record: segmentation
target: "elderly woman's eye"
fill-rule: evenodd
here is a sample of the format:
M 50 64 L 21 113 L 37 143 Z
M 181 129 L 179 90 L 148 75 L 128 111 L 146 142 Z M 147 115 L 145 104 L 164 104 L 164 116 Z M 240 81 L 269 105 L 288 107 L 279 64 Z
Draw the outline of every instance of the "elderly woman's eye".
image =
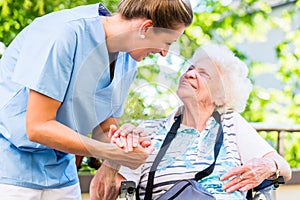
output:
M 188 69 L 187 71 L 194 70 L 195 68 L 192 64 Z
M 201 72 L 199 72 L 199 74 L 209 79 L 210 79 L 210 78 L 209 74 L 203 71 Z

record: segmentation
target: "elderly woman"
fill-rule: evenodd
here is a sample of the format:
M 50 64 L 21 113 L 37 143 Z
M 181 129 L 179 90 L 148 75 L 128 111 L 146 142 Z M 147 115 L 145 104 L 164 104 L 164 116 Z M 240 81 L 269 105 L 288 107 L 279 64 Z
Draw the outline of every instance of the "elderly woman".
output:
M 198 182 L 217 199 L 245 199 L 246 191 L 260 184 L 263 180 L 281 175 L 288 181 L 291 177 L 291 171 L 288 164 L 243 118 L 239 113 L 244 110 L 252 86 L 247 76 L 248 70 L 245 64 L 235 56 L 230 50 L 223 46 L 213 45 L 205 45 L 196 51 L 191 61 L 192 65 L 188 69 L 180 78 L 177 94 L 184 104 L 166 119 L 145 121 L 141 126 L 146 129 L 156 150 L 149 157 L 146 163 L 140 168 L 134 172 L 124 168 L 120 170 L 117 181 L 117 187 L 122 179 L 132 180 L 139 184 L 139 191 L 140 199 L 144 198 L 148 178 L 149 170 L 174 120 L 175 115 L 182 114 L 182 122 L 177 134 L 159 165 L 156 171 L 154 179 L 152 198 L 157 199 L 177 181 L 183 179 L 194 178 L 195 174 L 209 166 L 214 160 L 214 148 L 215 140 L 218 130 L 218 124 L 212 115 L 216 110 L 220 114 L 224 137 L 213 173 Z M 113 142 L 121 144 L 117 134 L 112 137 Z

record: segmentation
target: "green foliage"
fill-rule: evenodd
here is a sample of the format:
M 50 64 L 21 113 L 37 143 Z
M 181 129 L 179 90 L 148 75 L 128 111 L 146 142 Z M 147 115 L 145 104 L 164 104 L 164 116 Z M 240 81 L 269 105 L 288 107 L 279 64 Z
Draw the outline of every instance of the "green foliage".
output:
M 78 171 L 79 174 L 95 174 L 97 170 L 98 169 L 96 169 L 92 166 L 93 167 L 89 166 L 88 162 L 89 164 L 89 159 L 91 158 L 87 157 L 83 157 L 83 159 L 79 170 Z M 102 160 L 96 160 L 99 161 L 102 165 Z
M 60 10 L 70 8 L 81 5 L 90 4 L 100 2 L 97 0 L 68 0 L 64 1 L 60 0 L 56 1 L 38 0 L 0 0 L 0 11 L 1 9 L 0 18 L 0 41 L 7 46 L 20 31 L 26 26 L 31 23 L 33 19 L 51 12 Z M 105 6 L 112 11 L 112 12 L 116 10 L 116 6 L 119 0 L 106 0 L 102 1 Z
M 299 150 L 300 144 L 300 132 L 296 133 L 285 134 L 285 144 L 284 142 L 285 150 L 285 158 L 289 163 L 292 168 L 300 168 L 300 154 Z
M 129 93 L 126 104 L 125 108 L 125 112 L 121 119 L 120 124 L 130 122 L 138 123 L 140 120 L 158 118 L 163 118 L 167 116 L 176 106 L 180 105 L 180 102 L 176 95 L 177 81 L 180 75 L 180 72 L 185 64 L 184 58 L 178 58 L 178 56 L 172 55 L 176 60 L 180 59 L 181 63 L 173 64 L 172 58 L 167 59 L 165 65 L 160 61 L 158 56 L 152 56 L 151 60 L 146 60 L 142 61 L 139 65 L 136 79 Z

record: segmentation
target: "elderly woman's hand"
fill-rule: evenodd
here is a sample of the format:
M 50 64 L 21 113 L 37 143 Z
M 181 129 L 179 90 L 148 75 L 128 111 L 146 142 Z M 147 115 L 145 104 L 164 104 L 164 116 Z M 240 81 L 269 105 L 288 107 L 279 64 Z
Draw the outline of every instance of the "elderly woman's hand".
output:
M 225 190 L 230 193 L 239 190 L 243 192 L 245 192 L 257 186 L 263 181 L 272 175 L 276 170 L 276 165 L 274 161 L 274 160 L 267 158 L 256 158 L 251 160 L 244 165 L 239 167 L 234 168 L 220 178 L 221 182 L 225 180 L 230 179 L 223 187 L 222 189 Z
M 145 148 L 146 148 L 150 147 L 151 143 L 151 139 L 146 136 L 149 135 L 145 132 L 143 128 L 139 127 L 135 127 L 134 125 L 130 124 L 124 124 L 117 131 L 117 127 L 115 125 L 111 125 L 109 133 L 109 137 L 111 138 L 111 143 L 115 144 L 127 152 L 129 151 L 133 151 L 133 148 L 138 146 L 139 145 L 140 145 Z
M 91 182 L 89 191 L 90 195 L 90 200 L 95 200 L 112 199 L 116 199 L 117 197 L 119 188 L 116 184 L 116 182 L 118 170 L 113 167 L 110 166 L 109 161 L 105 160 L 101 167 L 98 169 Z

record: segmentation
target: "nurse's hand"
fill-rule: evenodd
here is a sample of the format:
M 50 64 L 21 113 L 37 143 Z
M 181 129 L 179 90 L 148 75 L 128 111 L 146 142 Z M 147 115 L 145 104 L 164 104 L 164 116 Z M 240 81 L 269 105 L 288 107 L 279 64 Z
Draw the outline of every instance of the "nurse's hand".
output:
M 149 137 L 147 137 L 148 135 L 144 130 L 143 128 L 139 127 L 135 127 L 134 125 L 130 124 L 124 124 L 117 131 L 117 127 L 115 125 L 111 125 L 110 127 L 109 136 L 111 139 L 111 143 L 115 144 L 126 152 L 134 151 L 133 150 L 133 148 L 138 147 L 138 145 L 140 145 L 145 148 L 149 148 L 151 145 L 151 141 Z
M 131 124 L 125 124 L 119 129 L 114 125 L 110 125 L 109 135 L 111 138 L 111 143 L 117 148 L 113 150 L 112 155 L 108 156 L 110 159 L 111 167 L 117 169 L 117 164 L 123 165 L 132 169 L 135 169 L 146 162 L 146 160 L 150 154 L 154 151 L 154 149 L 149 138 L 148 139 L 147 134 L 142 128 L 138 128 Z
M 137 147 L 133 147 L 133 150 L 131 151 L 126 152 L 115 144 L 108 144 L 110 145 L 109 150 L 107 155 L 106 153 L 106 158 L 109 158 L 113 164 L 112 167 L 114 167 L 114 162 L 116 165 L 119 164 L 128 167 L 132 169 L 136 169 L 141 165 L 145 163 L 148 157 L 154 150 L 153 146 L 151 145 L 147 147 L 142 147 L 139 143 Z

